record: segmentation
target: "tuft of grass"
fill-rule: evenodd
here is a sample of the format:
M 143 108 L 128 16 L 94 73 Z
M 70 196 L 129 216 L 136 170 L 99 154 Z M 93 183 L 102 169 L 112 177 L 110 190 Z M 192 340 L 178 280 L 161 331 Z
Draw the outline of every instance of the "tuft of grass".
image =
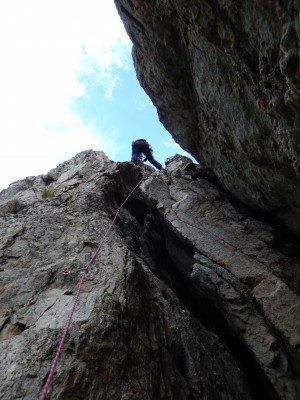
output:
M 54 196 L 54 194 L 52 190 L 47 188 L 46 187 L 43 191 L 42 196 L 44 199 L 49 198 L 55 197 Z

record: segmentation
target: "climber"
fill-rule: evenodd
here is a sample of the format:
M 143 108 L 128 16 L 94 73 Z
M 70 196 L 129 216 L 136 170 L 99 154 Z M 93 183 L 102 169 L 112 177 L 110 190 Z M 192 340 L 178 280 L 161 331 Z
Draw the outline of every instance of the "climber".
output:
M 142 154 L 146 157 L 143 161 L 143 162 L 147 161 L 147 160 L 159 170 L 161 170 L 162 166 L 159 162 L 154 159 L 152 154 L 153 150 L 149 143 L 144 139 L 139 139 L 132 142 L 132 156 L 131 160 L 134 164 L 138 164 L 139 155 Z

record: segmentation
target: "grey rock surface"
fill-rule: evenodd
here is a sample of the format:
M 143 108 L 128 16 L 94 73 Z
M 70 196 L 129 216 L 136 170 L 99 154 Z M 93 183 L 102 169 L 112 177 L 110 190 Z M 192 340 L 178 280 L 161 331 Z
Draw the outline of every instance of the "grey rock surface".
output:
M 193 164 L 190 159 L 178 156 L 167 161 L 168 174 L 164 181 L 158 176 L 153 175 L 143 184 L 143 188 L 155 206 L 160 220 L 164 227 L 165 239 L 169 254 L 180 273 L 187 278 L 189 292 L 194 293 L 197 306 L 228 344 L 237 350 L 241 346 L 248 354 L 240 353 L 247 358 L 250 367 L 252 361 L 268 381 L 270 398 L 277 398 L 270 387 L 274 389 L 280 399 L 297 399 L 299 395 L 299 387 L 300 301 L 299 297 L 300 279 L 299 247 L 291 244 L 274 229 L 247 211 L 241 204 L 230 198 L 226 192 L 212 179 L 207 179 L 201 167 Z
M 212 173 L 185 157 L 177 156 L 167 161 L 167 170 L 155 173 L 151 167 L 145 167 L 144 181 L 121 210 L 115 224 L 100 253 L 88 272 L 47 399 L 123 399 L 150 400 L 279 399 L 296 400 L 299 396 L 299 323 L 300 319 L 298 247 L 286 239 L 279 231 L 253 216 L 249 210 L 228 196 Z M 2 400 L 39 398 L 66 323 L 78 285 L 81 269 L 90 258 L 110 224 L 118 207 L 142 177 L 142 169 L 129 163 L 112 163 L 103 153 L 90 150 L 81 153 L 50 171 L 47 175 L 27 178 L 14 183 L 0 194 L 0 395 Z M 62 274 L 65 267 L 72 272 L 66 277 Z
M 212 168 L 224 186 L 245 203 L 258 210 L 275 214 L 300 238 L 300 83 L 299 54 L 300 44 L 299 0 L 280 1 L 222 0 L 193 0 L 189 1 L 171 0 L 145 2 L 141 0 L 115 0 L 116 6 L 133 43 L 133 54 L 137 76 L 142 86 L 151 98 L 157 109 L 161 121 L 177 142 L 200 162 Z

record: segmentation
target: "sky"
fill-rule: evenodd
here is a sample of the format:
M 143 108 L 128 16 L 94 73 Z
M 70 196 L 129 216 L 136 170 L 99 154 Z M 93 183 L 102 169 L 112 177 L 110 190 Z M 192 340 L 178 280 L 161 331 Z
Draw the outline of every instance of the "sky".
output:
M 151 101 L 139 84 L 133 66 L 131 52 L 132 45 L 112 0 L 0 0 L 0 139 L 0 191 L 13 182 L 31 176 L 43 174 L 81 151 L 91 149 L 104 151 L 112 161 L 126 161 L 131 159 L 131 141 L 142 137 L 149 141 L 154 150 L 154 157 L 164 165 L 165 159 L 177 153 L 189 156 L 175 142 L 160 122 L 156 110 Z

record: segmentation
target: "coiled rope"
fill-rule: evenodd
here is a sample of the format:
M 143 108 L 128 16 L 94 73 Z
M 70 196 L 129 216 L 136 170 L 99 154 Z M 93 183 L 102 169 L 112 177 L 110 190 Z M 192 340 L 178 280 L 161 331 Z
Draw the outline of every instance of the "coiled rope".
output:
M 104 234 L 100 240 L 97 248 L 90 258 L 84 266 L 79 284 L 73 303 L 67 322 L 54 359 L 51 366 L 49 374 L 41 395 L 39 400 L 45 400 L 49 387 L 53 378 L 58 360 L 65 341 L 68 330 L 71 324 L 72 319 L 78 300 L 82 287 L 84 281 L 90 267 L 96 259 L 115 222 L 118 215 L 120 211 L 127 201 L 144 179 L 145 174 L 145 170 L 143 167 L 142 177 L 139 181 L 127 196 L 123 202 L 118 208 L 116 212 L 112 221 Z

